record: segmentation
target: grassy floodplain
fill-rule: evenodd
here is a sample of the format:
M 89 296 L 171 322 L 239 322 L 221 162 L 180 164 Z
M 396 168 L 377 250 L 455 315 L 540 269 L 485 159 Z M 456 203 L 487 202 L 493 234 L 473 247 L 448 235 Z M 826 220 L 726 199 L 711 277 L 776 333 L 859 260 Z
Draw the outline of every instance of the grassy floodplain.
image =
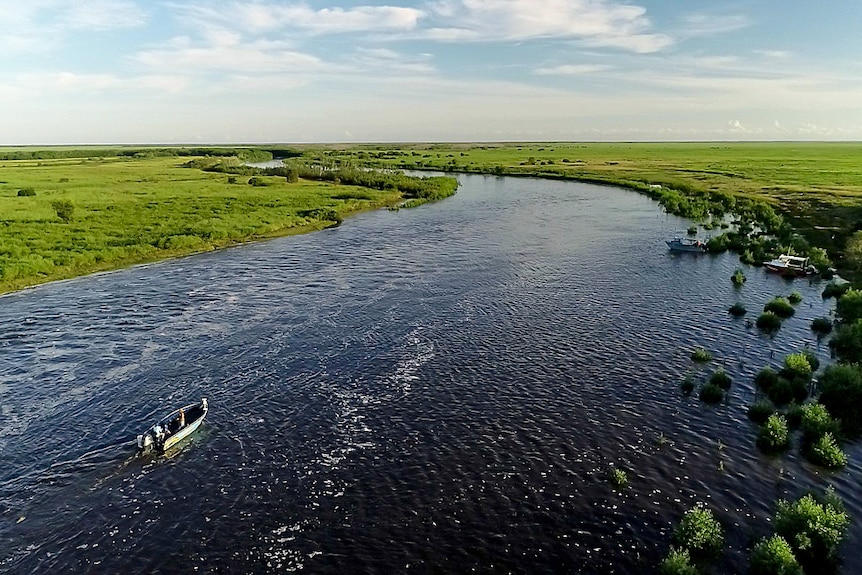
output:
M 862 281 L 862 262 L 845 258 L 845 247 L 862 222 L 862 172 L 858 168 L 862 143 L 546 143 L 317 145 L 238 148 L 0 148 L 0 293 L 54 280 L 226 246 L 237 242 L 321 229 L 356 211 L 400 203 L 406 196 L 388 185 L 381 188 L 342 185 L 339 168 L 361 175 L 363 168 L 436 170 L 567 179 L 624 186 L 656 197 L 669 192 L 672 205 L 665 208 L 696 219 L 705 199 L 731 212 L 733 202 L 749 201 L 768 205 L 814 246 L 824 247 L 844 277 Z M 298 183 L 273 175 L 257 174 L 259 186 L 246 185 L 251 175 L 236 162 L 268 160 L 273 155 L 290 158 L 289 163 L 302 166 Z M 75 207 L 69 223 L 60 220 L 55 201 L 68 201 Z M 182 168 L 189 159 L 202 159 L 201 166 L 221 161 L 219 169 Z M 305 179 L 309 168 L 323 166 L 331 178 Z M 18 191 L 31 189 L 35 196 L 20 196 Z
M 802 143 L 794 142 L 738 143 L 536 143 L 327 146 L 300 147 L 308 156 L 366 163 L 377 166 L 564 178 L 619 185 L 647 192 L 654 186 L 677 190 L 687 194 L 707 192 L 766 202 L 812 244 L 826 249 L 844 275 L 854 275 L 855 266 L 843 263 L 844 246 L 862 220 L 862 171 L 859 167 L 862 156 L 862 143 Z
M 258 176 L 264 185 L 250 186 L 246 177 L 182 167 L 188 159 L 180 156 L 115 155 L 80 157 L 68 150 L 54 150 L 59 157 L 35 160 L 0 160 L 0 293 L 50 281 L 222 247 L 249 240 L 316 230 L 336 224 L 342 217 L 363 210 L 396 204 L 404 199 L 399 189 L 372 189 L 329 182 L 300 180 L 292 184 L 282 177 Z M 75 207 L 70 222 L 60 220 L 53 202 L 68 201 Z M 31 189 L 35 195 L 19 195 L 19 191 Z M 16 151 L 7 149 L 5 157 L 16 156 Z

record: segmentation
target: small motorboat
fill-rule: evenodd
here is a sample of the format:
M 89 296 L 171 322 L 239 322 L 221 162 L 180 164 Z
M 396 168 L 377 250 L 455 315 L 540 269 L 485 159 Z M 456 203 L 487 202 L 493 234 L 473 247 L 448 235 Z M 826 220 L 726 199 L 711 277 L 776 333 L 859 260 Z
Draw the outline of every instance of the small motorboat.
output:
M 137 436 L 137 443 L 140 450 L 144 451 L 153 449 L 158 452 L 163 453 L 171 448 L 193 433 L 200 426 L 208 411 L 208 403 L 206 398 L 202 398 L 200 403 L 187 405 L 176 410 L 164 417 L 143 434 Z
M 671 251 L 693 252 L 698 253 L 706 252 L 707 248 L 705 242 L 697 239 L 691 239 L 687 238 L 675 237 L 674 239 L 665 241 Z
M 815 274 L 818 272 L 817 268 L 810 264 L 809 258 L 782 254 L 777 258 L 763 264 L 767 270 L 787 276 L 792 277 L 803 277 Z

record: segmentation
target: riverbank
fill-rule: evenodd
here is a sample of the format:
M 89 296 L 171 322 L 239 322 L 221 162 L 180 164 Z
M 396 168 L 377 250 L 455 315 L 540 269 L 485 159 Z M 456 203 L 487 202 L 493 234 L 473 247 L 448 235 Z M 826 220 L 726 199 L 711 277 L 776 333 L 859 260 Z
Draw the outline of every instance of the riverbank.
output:
M 427 170 L 565 179 L 621 186 L 655 197 L 667 210 L 713 227 L 716 207 L 731 214 L 745 202 L 754 226 L 763 228 L 762 212 L 750 207 L 760 203 L 784 218 L 778 227 L 784 236 L 776 247 L 798 252 L 801 245 L 790 233 L 797 230 L 809 245 L 825 248 L 842 276 L 857 282 L 862 278 L 860 262 L 846 256 L 846 247 L 862 217 L 862 177 L 855 160 L 862 155 L 862 143 L 505 143 L 501 144 L 425 144 L 264 146 L 237 148 L 163 148 L 154 147 L 6 148 L 0 151 L 0 294 L 50 281 L 229 246 L 241 242 L 322 229 L 357 211 L 398 205 L 408 198 L 390 172 L 374 181 L 366 181 L 366 168 Z M 244 164 L 274 157 L 288 157 L 295 168 L 261 170 Z M 761 244 L 747 250 L 753 262 L 763 255 Z
M 226 247 L 248 241 L 307 232 L 337 225 L 345 217 L 366 210 L 397 205 L 405 199 L 398 188 L 375 189 L 324 181 L 298 180 L 290 183 L 285 177 L 257 176 L 252 186 L 247 178 L 183 167 L 184 158 L 169 156 L 54 157 L 35 160 L 0 160 L 0 294 L 47 282 Z
M 847 260 L 845 248 L 862 216 L 862 174 L 858 169 L 858 158 L 862 156 L 862 143 L 793 142 L 740 143 L 715 142 L 711 143 L 510 143 L 488 144 L 424 144 L 297 146 L 307 159 L 330 162 L 360 163 L 381 168 L 422 169 L 503 175 L 523 175 L 617 185 L 655 196 L 663 190 L 675 190 L 686 196 L 701 198 L 708 195 L 761 202 L 769 205 L 812 245 L 826 249 L 844 277 L 859 280 L 858 262 Z

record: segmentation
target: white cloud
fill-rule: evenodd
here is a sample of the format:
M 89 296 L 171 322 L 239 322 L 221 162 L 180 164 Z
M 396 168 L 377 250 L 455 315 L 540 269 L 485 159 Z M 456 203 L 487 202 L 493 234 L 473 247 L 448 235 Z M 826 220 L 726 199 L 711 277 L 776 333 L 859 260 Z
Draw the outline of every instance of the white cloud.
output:
M 615 3 L 609 0 L 449 0 L 429 5 L 429 14 L 439 21 L 438 25 L 426 31 L 426 36 L 435 40 L 514 41 L 543 38 L 555 38 L 579 40 L 590 46 L 618 48 L 641 53 L 658 51 L 671 45 L 674 41 L 666 35 L 651 32 L 651 23 L 646 16 L 646 9 L 635 5 Z
M 716 35 L 724 34 L 740 30 L 748 27 L 752 24 L 749 18 L 742 14 L 691 13 L 681 17 L 682 27 L 679 34 L 686 37 L 694 37 Z
M 226 72 L 304 72 L 323 69 L 323 62 L 315 56 L 289 49 L 284 43 L 260 40 L 252 42 L 244 43 L 236 36 L 224 30 L 222 34 L 211 34 L 206 45 L 197 45 L 187 38 L 177 38 L 165 48 L 142 51 L 133 57 L 135 61 L 155 70 L 167 69 L 189 73 L 203 73 L 215 71 Z
M 286 4 L 269 2 L 231 2 L 214 6 L 210 3 L 197 3 L 174 5 L 174 9 L 202 26 L 233 26 L 253 34 L 272 32 L 301 31 L 315 35 L 366 32 L 406 32 L 414 29 L 424 13 L 418 9 L 393 6 L 359 6 L 347 9 L 338 7 L 316 10 L 303 3 Z
M 137 27 L 143 25 L 147 19 L 146 14 L 131 0 L 78 0 L 74 2 L 59 0 L 30 0 L 22 1 L 0 0 L 0 47 L 5 53 L 42 52 L 58 48 L 72 33 L 84 31 L 100 32 Z
M 569 76 L 589 74 L 610 70 L 613 67 L 605 65 L 592 65 L 585 64 L 581 65 L 562 65 L 554 67 L 537 68 L 534 73 L 538 75 L 556 75 Z

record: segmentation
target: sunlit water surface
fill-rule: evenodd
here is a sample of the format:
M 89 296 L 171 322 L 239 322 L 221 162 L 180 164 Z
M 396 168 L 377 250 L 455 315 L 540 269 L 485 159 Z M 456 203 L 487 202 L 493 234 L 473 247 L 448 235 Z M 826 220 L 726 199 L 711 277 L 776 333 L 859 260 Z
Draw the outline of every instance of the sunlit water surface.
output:
M 728 279 L 739 264 L 734 256 L 673 255 L 662 241 L 684 231 L 690 222 L 663 214 L 652 200 L 620 189 L 553 181 L 464 176 L 457 196 L 412 210 L 370 212 L 349 219 L 339 228 L 44 286 L 0 299 L 0 571 L 12 573 L 289 572 L 329 573 L 460 572 L 639 573 L 653 569 L 668 549 L 672 527 L 694 502 L 707 502 L 726 529 L 720 572 L 745 572 L 750 543 L 768 532 L 775 499 L 835 483 L 855 521 L 843 550 L 845 573 L 862 572 L 862 559 L 846 550 L 862 545 L 859 447 L 850 446 L 850 467 L 834 476 L 809 466 L 793 451 L 778 459 L 759 454 L 745 410 L 754 398 L 753 373 L 808 344 L 826 361 L 829 351 L 809 333 L 811 319 L 829 314 L 832 302 L 821 300 L 822 283 L 790 282 L 747 267 L 748 282 L 738 291 Z M 137 456 L 133 438 L 169 410 L 206 395 L 212 409 L 201 431 L 172 457 Z M 773 339 L 727 314 L 727 306 L 743 300 L 754 317 L 768 299 L 799 290 L 805 299 Z M 680 382 L 690 370 L 701 380 L 721 365 L 735 381 L 726 403 L 712 408 L 680 393 Z M 614 466 L 628 471 L 629 488 L 616 493 L 607 479 Z M 717 357 L 706 367 L 693 366 L 689 353 L 702 345 Z

